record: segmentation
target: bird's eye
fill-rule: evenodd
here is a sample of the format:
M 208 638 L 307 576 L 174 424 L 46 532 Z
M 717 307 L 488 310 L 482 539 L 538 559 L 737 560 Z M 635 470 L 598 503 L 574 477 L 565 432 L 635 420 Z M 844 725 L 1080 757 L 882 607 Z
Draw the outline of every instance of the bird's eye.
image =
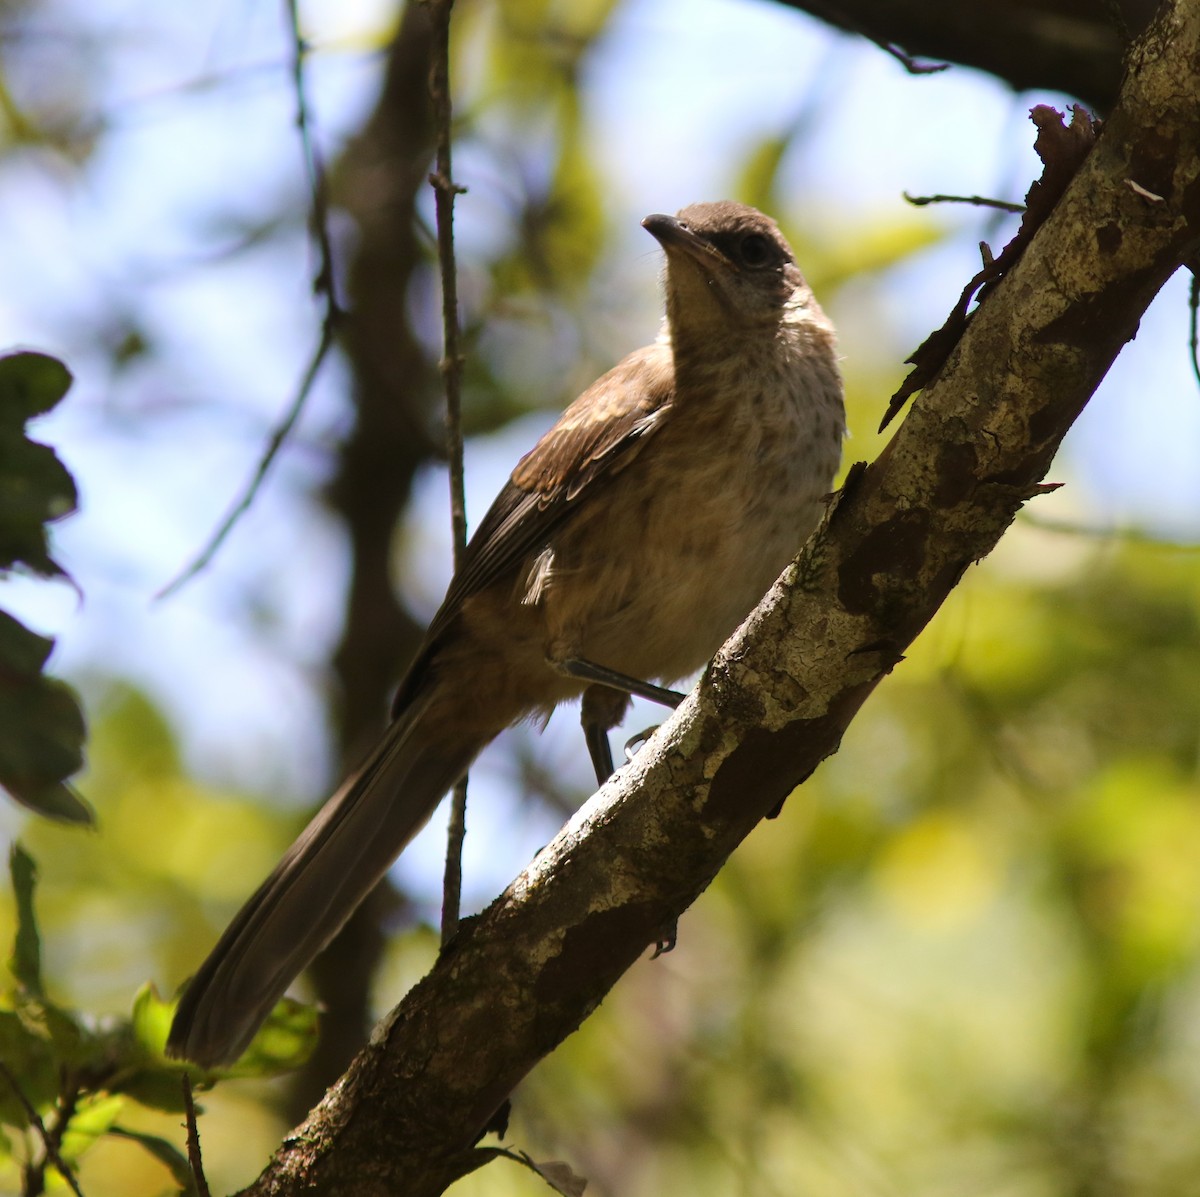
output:
M 771 246 L 769 241 L 764 235 L 751 233 L 743 238 L 739 247 L 740 256 L 745 265 L 752 267 L 760 267 L 766 264 L 770 257 Z

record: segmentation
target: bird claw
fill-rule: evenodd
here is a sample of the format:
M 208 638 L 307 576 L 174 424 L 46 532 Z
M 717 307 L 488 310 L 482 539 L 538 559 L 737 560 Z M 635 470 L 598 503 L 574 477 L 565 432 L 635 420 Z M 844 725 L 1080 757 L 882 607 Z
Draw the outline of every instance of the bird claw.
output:
M 632 761 L 636 754 L 661 725 L 654 725 L 637 733 L 629 738 L 624 745 L 624 755 L 627 762 Z

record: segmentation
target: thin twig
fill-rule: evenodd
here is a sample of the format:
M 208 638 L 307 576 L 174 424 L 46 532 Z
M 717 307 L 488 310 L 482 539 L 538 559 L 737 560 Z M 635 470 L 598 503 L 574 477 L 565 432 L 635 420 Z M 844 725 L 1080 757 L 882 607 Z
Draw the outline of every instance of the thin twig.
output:
M 966 196 L 939 194 L 924 196 L 914 196 L 903 190 L 902 195 L 906 202 L 914 206 L 924 206 L 941 203 L 960 203 L 988 207 L 1011 213 L 1021 213 L 1025 211 L 1025 205 L 1018 203 L 978 195 Z
M 864 34 L 876 45 L 901 63 L 911 75 L 925 75 L 942 72 L 949 69 L 950 63 L 936 63 L 920 62 L 896 44 L 870 35 Z
M 304 68 L 308 46 L 300 32 L 298 0 L 285 0 L 292 41 L 291 75 L 295 97 L 295 120 L 303 153 L 310 194 L 309 218 L 310 234 L 317 250 L 318 266 L 313 282 L 313 293 L 325 300 L 319 339 L 290 405 L 272 433 L 249 482 L 199 554 L 155 596 L 160 599 L 170 596 L 207 567 L 238 521 L 254 501 L 270 468 L 301 414 L 321 367 L 334 343 L 338 324 L 343 313 L 336 291 L 333 248 L 329 227 L 328 189 L 323 161 L 312 136 Z
M 180 574 L 156 594 L 156 599 L 163 599 L 174 593 L 208 566 L 238 520 L 252 504 L 264 479 L 300 414 L 326 356 L 334 343 L 336 319 L 327 318 L 323 324 L 319 342 L 310 360 L 298 389 L 288 410 L 272 434 L 252 477 L 204 548 Z
M 187 1136 L 187 1152 L 189 1164 L 196 1185 L 198 1197 L 211 1197 L 211 1193 L 204 1174 L 196 1111 L 194 1102 L 190 1075 L 185 1072 L 182 1076 L 181 1081 Z
M 76 1098 L 74 1094 L 62 1103 L 54 1132 L 49 1131 L 39 1114 L 6 1064 L 0 1061 L 0 1073 L 8 1083 L 30 1123 L 37 1132 L 45 1152 L 45 1160 L 36 1170 L 42 1174 L 25 1192 L 32 1194 L 44 1192 L 44 1167 L 46 1160 L 55 1168 L 76 1197 L 84 1197 L 71 1169 L 62 1158 L 59 1149 L 59 1142 L 74 1109 Z
M 861 23 L 851 18 L 844 10 L 845 6 L 826 0 L 809 0 L 805 7 L 820 19 L 845 31 L 857 34 L 875 45 L 897 60 L 912 75 L 925 75 L 942 72 L 949 68 L 950 63 L 922 63 L 894 42 L 873 34 Z
M 440 937 L 441 946 L 446 946 L 453 937 L 458 927 L 461 909 L 462 875 L 462 858 L 466 831 L 467 779 L 464 775 L 455 785 L 452 791 L 447 829 L 447 843 L 443 877 L 443 895 Z
M 461 407 L 462 360 L 460 351 L 456 269 L 453 235 L 453 212 L 455 196 L 465 190 L 454 183 L 451 164 L 452 105 L 449 74 L 449 42 L 453 0 L 436 0 L 430 6 L 434 29 L 433 63 L 429 82 L 436 130 L 436 168 L 429 178 L 435 194 L 438 258 L 441 277 L 444 350 L 441 364 L 446 400 L 446 420 L 454 567 L 460 568 L 466 543 L 466 526 Z M 457 928 L 461 902 L 461 860 L 465 828 L 467 786 L 465 777 L 453 790 L 443 882 L 442 943 L 447 943 Z

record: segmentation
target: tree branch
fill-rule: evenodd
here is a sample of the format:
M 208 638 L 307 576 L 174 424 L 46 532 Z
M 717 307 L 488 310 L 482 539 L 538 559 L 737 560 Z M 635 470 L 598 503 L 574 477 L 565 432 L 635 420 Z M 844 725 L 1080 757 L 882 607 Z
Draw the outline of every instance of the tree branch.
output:
M 388 53 L 382 89 L 366 127 L 347 148 L 332 175 L 338 207 L 351 217 L 358 233 L 346 280 L 351 315 L 341 323 L 342 347 L 353 373 L 355 426 L 339 450 L 337 472 L 326 491 L 329 507 L 344 524 L 350 550 L 351 572 L 344 630 L 332 662 L 337 694 L 335 709 L 343 767 L 354 767 L 383 731 L 389 696 L 420 641 L 422 630 L 398 601 L 392 586 L 395 531 L 417 471 L 441 449 L 429 434 L 439 402 L 436 371 L 416 335 L 408 315 L 409 296 L 428 257 L 417 232 L 416 208 L 434 151 L 433 115 L 426 82 L 433 30 L 424 6 L 407 5 Z M 386 943 L 381 923 L 394 918 L 401 899 L 386 881 L 378 887 L 314 963 L 309 974 L 326 1013 L 317 1050 L 296 1083 L 288 1111 L 298 1119 L 336 1079 L 362 1045 L 369 1029 L 371 981 Z
M 778 0 L 850 33 L 866 37 L 893 55 L 901 47 L 910 61 L 914 56 L 964 65 L 990 72 L 1016 89 L 1046 88 L 1067 92 L 1107 113 L 1115 100 L 1122 75 L 1123 55 L 1131 34 L 1141 33 L 1155 12 L 1158 0 L 1110 0 L 1106 3 L 1081 4 L 1076 0 L 1029 0 L 1017 5 L 1008 0 L 974 0 L 969 5 L 956 0 Z
M 450 78 L 450 31 L 454 0 L 433 0 L 430 7 L 435 32 L 430 75 L 430 87 L 437 131 L 436 168 L 429 178 L 435 194 L 438 259 L 442 291 L 443 355 L 441 364 L 446 404 L 445 417 L 449 471 L 451 533 L 455 573 L 460 568 L 467 543 L 465 497 L 464 454 L 461 401 L 462 369 L 453 222 L 455 196 L 465 190 L 453 181 L 452 169 L 452 102 Z M 452 790 L 443 881 L 441 940 L 444 946 L 453 935 L 460 919 L 462 871 L 461 865 L 466 829 L 467 777 L 461 778 Z
M 1058 445 L 1163 283 L 1200 243 L 1200 85 L 1192 52 L 1200 40 L 1200 8 L 1186 0 L 1169 3 L 1135 51 L 1120 102 L 1076 177 L 1023 256 L 979 309 L 939 377 L 919 396 L 893 439 L 874 464 L 855 466 L 822 527 L 745 625 L 720 652 L 699 686 L 636 758 L 598 793 L 484 914 L 463 927 L 433 969 L 381 1026 L 345 1076 L 279 1152 L 249 1193 L 394 1193 L 430 1197 L 495 1153 L 473 1146 L 490 1116 L 528 1071 L 582 1022 L 666 923 L 690 905 L 749 831 L 836 749 L 849 722 L 971 565 L 989 552 L 1025 501 L 1037 493 Z M 1163 200 L 1150 203 L 1125 185 L 1130 179 Z

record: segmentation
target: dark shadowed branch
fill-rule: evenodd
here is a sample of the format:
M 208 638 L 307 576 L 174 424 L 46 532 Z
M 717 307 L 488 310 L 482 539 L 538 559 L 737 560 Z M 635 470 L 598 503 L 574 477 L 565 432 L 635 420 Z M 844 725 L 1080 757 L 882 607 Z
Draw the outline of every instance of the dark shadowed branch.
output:
M 461 397 L 462 367 L 453 222 L 455 196 L 466 189 L 455 184 L 452 173 L 452 98 L 450 78 L 450 34 L 453 0 L 436 0 L 430 6 L 434 29 L 433 57 L 430 84 L 436 130 L 436 168 L 429 178 L 435 194 L 437 246 L 442 295 L 443 355 L 441 366 L 445 394 L 451 525 L 454 566 L 458 570 L 466 544 L 466 524 Z M 453 787 L 444 871 L 441 937 L 445 945 L 457 928 L 461 901 L 461 860 L 466 831 L 467 780 L 463 778 Z
M 1081 4 L 1074 0 L 1029 0 L 1018 5 L 1008 0 L 976 0 L 968 5 L 955 0 L 777 0 L 781 4 L 801 10 L 852 34 L 866 37 L 905 62 L 919 57 L 986 70 L 1016 89 L 1040 88 L 1057 90 L 1082 99 L 1104 113 L 1114 104 L 1122 75 L 1123 56 L 1131 38 L 1144 29 L 1157 8 L 1157 0 L 1108 0 L 1104 3 Z
M 352 768 L 383 730 L 390 693 L 420 640 L 421 628 L 395 597 L 392 570 L 396 529 L 420 465 L 441 453 L 429 431 L 438 403 L 437 371 L 411 326 L 409 292 L 427 262 L 425 239 L 418 231 L 416 209 L 434 153 L 432 109 L 427 82 L 433 30 L 425 7 L 407 5 L 388 53 L 382 88 L 370 119 L 342 156 L 333 175 L 336 203 L 354 222 L 357 234 L 346 274 L 351 313 L 343 323 L 342 347 L 351 370 L 355 425 L 339 449 L 336 472 L 327 489 L 327 503 L 345 529 L 351 556 L 344 629 L 332 663 L 335 683 L 334 710 L 343 764 Z M 318 1048 L 301 1077 L 290 1107 L 297 1118 L 316 1101 L 363 1043 L 369 1026 L 371 981 L 385 943 L 381 922 L 395 919 L 400 899 L 387 881 L 376 890 L 311 966 L 310 975 L 325 1012 Z

